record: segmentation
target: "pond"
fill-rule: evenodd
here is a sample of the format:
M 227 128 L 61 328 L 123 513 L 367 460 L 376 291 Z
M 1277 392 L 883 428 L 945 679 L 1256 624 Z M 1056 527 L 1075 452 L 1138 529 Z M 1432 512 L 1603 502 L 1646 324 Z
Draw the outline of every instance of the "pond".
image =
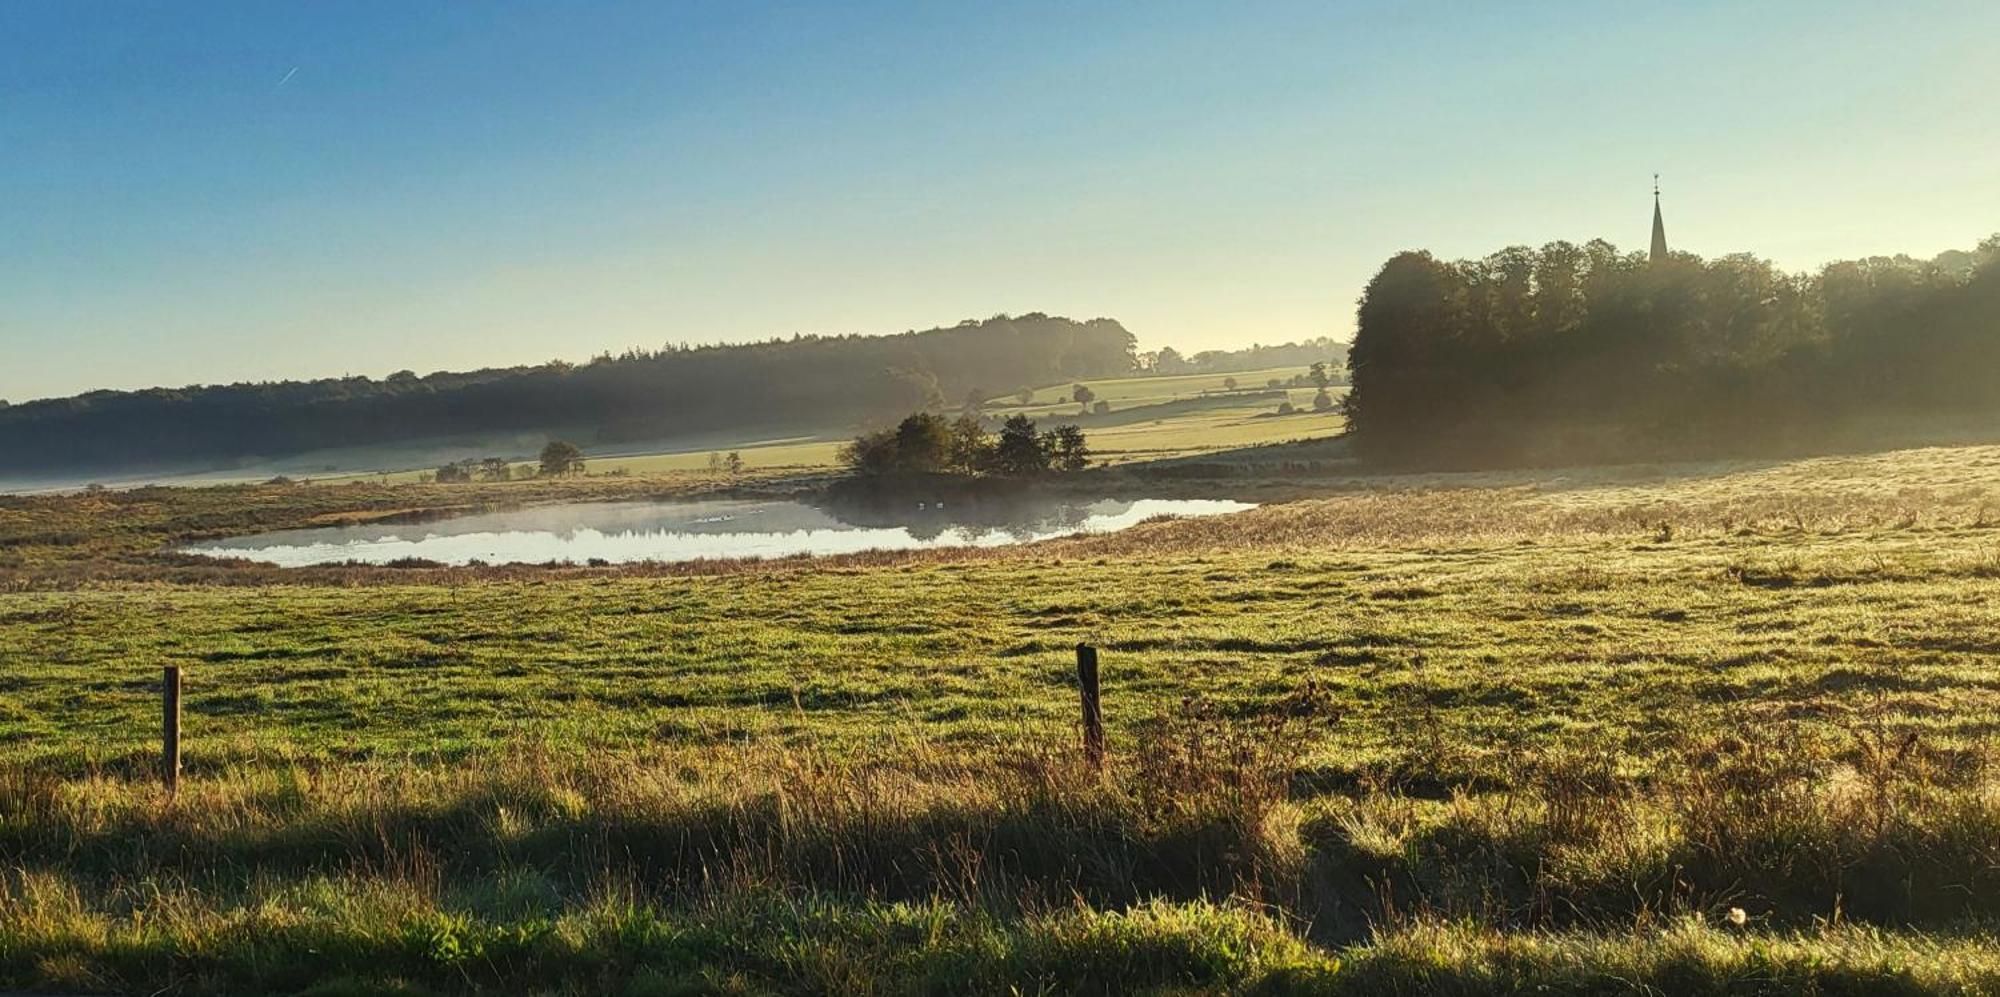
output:
M 1002 502 L 907 501 L 838 511 L 797 501 L 717 500 L 670 502 L 579 503 L 489 512 L 421 522 L 381 523 L 287 530 L 193 544 L 185 552 L 224 558 L 241 558 L 289 567 L 351 562 L 380 564 L 411 558 L 447 564 L 500 563 L 676 561 L 709 558 L 770 558 L 890 550 L 1018 544 L 1067 535 L 1118 531 L 1157 516 L 1208 516 L 1255 508 L 1251 503 L 1206 499 L 1013 500 Z

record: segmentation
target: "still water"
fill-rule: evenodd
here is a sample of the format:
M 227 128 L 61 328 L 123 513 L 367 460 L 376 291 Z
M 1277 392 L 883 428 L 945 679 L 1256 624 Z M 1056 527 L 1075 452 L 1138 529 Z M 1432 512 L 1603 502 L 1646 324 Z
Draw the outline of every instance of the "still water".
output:
M 350 562 L 381 564 L 409 558 L 459 565 L 475 561 L 493 563 L 680 561 L 705 558 L 762 558 L 961 546 L 1001 546 L 1081 533 L 1114 532 L 1157 516 L 1204 516 L 1243 511 L 1254 505 L 1235 501 L 1196 499 L 990 501 L 952 509 L 949 503 L 911 502 L 839 512 L 795 501 L 725 500 L 678 502 L 581 503 L 492 512 L 414 523 L 353 525 L 280 531 L 194 544 L 183 550 L 199 554 L 295 566 Z

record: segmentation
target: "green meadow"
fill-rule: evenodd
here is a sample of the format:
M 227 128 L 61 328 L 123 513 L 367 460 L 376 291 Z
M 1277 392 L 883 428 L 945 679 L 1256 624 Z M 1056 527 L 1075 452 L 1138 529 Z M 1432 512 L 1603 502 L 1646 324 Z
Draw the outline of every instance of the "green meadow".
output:
M 135 490 L 0 499 L 0 987 L 48 992 L 1045 993 L 2000 993 L 2000 768 L 2000 447 L 1958 447 L 1800 460 L 1478 474 L 1360 475 L 1313 443 L 1205 457 L 1200 480 L 1107 469 L 1094 485 L 1249 497 L 1258 510 L 1010 548 L 679 565 L 271 569 L 171 554 L 184 539 L 438 509 L 787 488 L 775 471 L 727 482 L 700 471 L 453 487 L 390 483 Z M 155 779 L 161 667 L 184 671 L 188 776 L 171 799 Z M 1101 649 L 1109 756 L 1100 772 L 1079 751 L 1074 646 Z
M 1030 402 L 1022 406 L 1012 397 L 992 399 L 984 410 L 993 419 L 1022 413 L 1047 426 L 1075 420 L 1086 424 L 1094 458 L 1110 464 L 1195 455 L 1333 436 L 1345 427 L 1339 411 L 1312 412 L 1314 389 L 1288 386 L 1292 377 L 1305 374 L 1308 368 L 1283 367 L 1238 373 L 1098 378 L 1034 389 Z M 766 472 L 808 473 L 837 466 L 839 449 L 851 439 L 849 432 L 829 432 L 688 450 L 615 452 L 591 456 L 587 466 L 593 474 L 654 476 L 703 472 L 710 468 L 711 455 L 738 454 L 746 468 Z M 432 471 L 418 468 L 398 471 L 324 476 L 325 482 L 417 483 Z M 1082 384 L 1112 408 L 1107 415 L 1079 417 L 1080 406 L 1070 396 L 1076 384 Z M 1286 382 L 1285 398 L 1266 397 L 1272 378 Z M 536 466 L 524 457 L 512 465 L 524 476 Z M 1275 413 L 1281 401 L 1288 401 L 1299 411 L 1281 416 Z M 1177 406 L 1151 413 L 1146 408 L 1167 405 Z M 1331 392 L 1337 399 L 1346 389 L 1336 386 Z

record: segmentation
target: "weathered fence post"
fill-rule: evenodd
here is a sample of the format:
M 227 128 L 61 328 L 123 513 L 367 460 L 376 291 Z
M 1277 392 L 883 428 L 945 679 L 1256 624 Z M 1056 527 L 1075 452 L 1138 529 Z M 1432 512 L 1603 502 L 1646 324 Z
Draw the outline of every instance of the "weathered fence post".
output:
M 1086 759 L 1094 769 L 1102 769 L 1104 746 L 1097 648 L 1079 643 L 1076 648 L 1077 667 L 1081 698 L 1083 729 L 1083 745 Z
M 169 665 L 164 668 L 163 685 L 162 776 L 165 787 L 170 794 L 177 793 L 181 771 L 181 699 L 182 687 L 180 667 Z

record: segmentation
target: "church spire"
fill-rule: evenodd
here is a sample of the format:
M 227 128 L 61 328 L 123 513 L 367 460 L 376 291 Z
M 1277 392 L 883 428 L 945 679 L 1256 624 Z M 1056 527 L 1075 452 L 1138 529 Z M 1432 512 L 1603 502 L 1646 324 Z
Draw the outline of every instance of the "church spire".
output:
M 1650 258 L 1651 262 L 1656 264 L 1664 261 L 1669 257 L 1660 202 L 1659 174 L 1655 173 L 1654 180 L 1655 209 L 1653 219 Z

